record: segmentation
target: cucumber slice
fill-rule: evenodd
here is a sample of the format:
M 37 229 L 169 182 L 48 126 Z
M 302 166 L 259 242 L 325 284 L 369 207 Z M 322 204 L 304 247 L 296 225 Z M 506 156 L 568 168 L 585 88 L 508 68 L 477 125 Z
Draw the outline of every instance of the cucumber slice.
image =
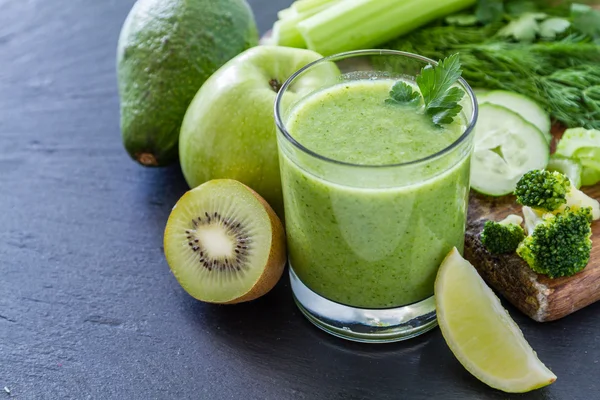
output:
M 554 155 L 551 156 L 546 169 L 550 171 L 556 171 L 561 173 L 567 176 L 570 180 L 570 181 L 578 190 L 581 186 L 582 165 L 578 161 L 564 157 Z
M 471 164 L 471 187 L 475 190 L 486 195 L 497 196 L 505 195 L 513 192 L 519 179 L 527 172 L 534 169 L 542 169 L 546 167 L 549 157 L 549 145 L 541 131 L 518 114 L 504 107 L 487 103 L 483 103 L 479 110 L 479 118 L 474 130 L 474 149 Z
M 477 96 L 480 104 L 489 103 L 505 107 L 521 116 L 527 121 L 536 126 L 545 136 L 549 143 L 552 138 L 550 131 L 551 129 L 551 122 L 549 114 L 544 111 L 544 109 L 531 99 L 518 93 L 500 90 L 494 90 Z

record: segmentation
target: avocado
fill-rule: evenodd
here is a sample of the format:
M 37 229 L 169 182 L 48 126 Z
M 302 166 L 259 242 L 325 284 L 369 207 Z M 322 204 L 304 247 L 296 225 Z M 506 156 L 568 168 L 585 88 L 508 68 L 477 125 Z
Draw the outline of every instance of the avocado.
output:
M 179 130 L 187 107 L 202 84 L 220 67 L 236 55 L 258 43 L 258 32 L 252 11 L 245 0 L 138 0 L 133 7 L 123 25 L 118 43 L 117 56 L 117 76 L 120 101 L 121 129 L 124 146 L 133 159 L 146 166 L 165 166 L 177 160 Z

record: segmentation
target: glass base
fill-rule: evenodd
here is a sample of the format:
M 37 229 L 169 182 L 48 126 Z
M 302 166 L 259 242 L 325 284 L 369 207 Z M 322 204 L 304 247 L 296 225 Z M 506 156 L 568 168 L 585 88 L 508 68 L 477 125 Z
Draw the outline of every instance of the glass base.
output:
M 418 303 L 388 309 L 365 309 L 352 307 L 331 301 L 315 293 L 300 281 L 290 264 L 290 274 L 291 286 L 295 301 L 302 313 L 317 327 L 335 336 L 349 340 L 360 342 L 378 343 L 402 341 L 422 334 L 437 326 L 434 295 Z

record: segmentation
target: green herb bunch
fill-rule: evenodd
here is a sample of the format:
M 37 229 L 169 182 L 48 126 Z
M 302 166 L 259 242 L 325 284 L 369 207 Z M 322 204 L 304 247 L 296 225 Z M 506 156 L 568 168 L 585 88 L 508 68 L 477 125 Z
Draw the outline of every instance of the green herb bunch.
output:
M 501 89 L 520 93 L 533 99 L 541 105 L 557 120 L 569 127 L 585 127 L 591 129 L 600 129 L 600 12 L 586 5 L 563 2 L 558 6 L 549 7 L 546 1 L 516 1 L 480 0 L 477 7 L 469 14 L 454 15 L 392 41 L 382 47 L 417 53 L 435 59 L 441 59 L 456 52 L 460 54 L 464 78 L 474 87 L 490 89 Z

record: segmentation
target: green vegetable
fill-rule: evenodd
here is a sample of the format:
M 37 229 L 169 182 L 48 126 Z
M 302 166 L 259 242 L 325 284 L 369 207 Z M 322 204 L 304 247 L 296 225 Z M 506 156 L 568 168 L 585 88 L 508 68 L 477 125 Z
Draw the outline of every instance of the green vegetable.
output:
M 600 129 L 600 70 L 596 64 L 579 60 L 574 56 L 565 53 L 566 60 L 571 59 L 573 64 L 582 63 L 580 65 L 559 70 L 536 80 L 541 90 L 540 94 L 548 96 L 547 100 L 542 102 L 546 109 L 550 109 L 554 117 L 570 128 L 583 127 L 590 129 Z M 584 50 L 588 48 L 593 52 L 600 53 L 600 47 L 592 44 L 581 44 L 579 49 Z
M 523 205 L 538 209 L 542 209 L 548 211 L 552 211 L 556 210 L 567 203 L 566 197 L 571 188 L 571 184 L 568 178 L 564 175 L 558 172 L 551 172 L 544 170 L 533 170 L 526 173 L 518 182 L 514 193 L 517 197 L 517 202 Z
M 590 129 L 600 129 L 600 29 L 600 11 L 585 6 L 561 2 L 557 5 L 543 0 L 526 1 L 520 0 L 479 0 L 473 15 L 484 26 L 468 26 L 469 15 L 464 13 L 448 17 L 389 42 L 381 47 L 417 53 L 435 59 L 440 59 L 450 54 L 459 53 L 461 57 L 463 76 L 472 86 L 489 89 L 501 89 L 522 94 L 532 99 L 554 118 L 569 127 L 584 127 Z M 443 24 L 448 21 L 454 25 Z
M 585 167 L 582 171 L 581 178 L 581 185 L 584 186 L 588 186 L 593 185 L 599 182 L 600 182 L 600 171 L 598 170 L 593 169 Z
M 277 16 L 279 20 L 287 19 L 288 18 L 292 17 L 296 14 L 295 11 L 290 8 L 286 8 L 279 11 L 278 10 Z
M 298 28 L 298 24 L 302 21 L 335 4 L 339 0 L 329 0 L 311 1 L 306 0 L 302 1 L 298 1 L 291 6 L 289 14 L 284 15 L 285 18 L 279 20 L 273 25 L 272 36 L 272 44 L 283 46 L 301 48 L 306 48 L 306 43 Z M 306 5 L 301 7 L 297 5 L 299 2 Z
M 523 229 L 520 225 L 524 219 L 516 215 L 510 215 L 500 222 L 490 221 L 486 221 L 482 232 L 480 236 L 482 243 L 491 254 L 505 254 L 515 252 L 520 242 L 526 237 Z
M 574 187 L 578 189 L 581 187 L 581 183 L 582 167 L 580 163 L 576 160 L 556 155 L 552 155 L 549 161 L 546 169 L 549 171 L 556 171 L 561 173 L 567 176 L 571 182 Z
M 572 275 L 584 269 L 589 261 L 592 243 L 591 238 L 591 212 L 589 208 L 582 208 L 575 210 L 567 208 L 564 212 L 557 215 L 551 214 L 545 214 L 536 225 L 532 233 L 521 242 L 517 249 L 517 254 L 526 261 L 531 268 L 535 271 L 553 278 Z
M 568 178 L 564 175 L 555 171 L 551 172 L 546 170 L 533 170 L 526 173 L 517 183 L 515 191 L 516 199 L 519 204 L 530 207 L 537 211 L 561 212 L 568 208 L 575 210 L 582 208 L 590 208 L 594 220 L 600 219 L 600 205 L 598 201 L 588 196 L 573 186 Z
M 551 122 L 550 117 L 539 104 L 527 97 L 517 93 L 500 90 L 493 90 L 485 93 L 477 94 L 478 104 L 484 104 L 489 103 L 505 107 L 510 110 L 518 114 L 527 121 L 536 126 L 544 135 L 548 143 L 552 141 L 552 136 L 550 132 L 551 128 Z
M 474 148 L 471 160 L 471 188 L 481 193 L 492 196 L 500 196 L 509 194 L 513 192 L 519 179 L 528 171 L 535 169 L 541 169 L 547 166 L 550 150 L 549 145 L 541 131 L 518 114 L 504 107 L 484 102 L 479 108 L 479 118 L 474 130 Z
M 289 7 L 293 10 L 298 14 L 301 14 L 310 11 L 323 9 L 323 6 L 330 6 L 333 2 L 337 2 L 339 0 L 297 0 Z
M 582 185 L 592 185 L 600 182 L 600 130 L 588 130 L 581 128 L 574 129 L 568 129 L 563 135 L 557 146 L 556 154 L 560 156 L 565 157 L 578 161 L 583 166 L 582 177 Z
M 300 22 L 297 27 L 304 38 L 308 48 L 324 55 L 329 55 L 344 51 L 366 48 L 371 48 L 415 29 L 432 21 L 468 7 L 474 5 L 476 0 L 376 0 L 345 0 L 331 6 L 309 18 Z
M 424 67 L 416 78 L 416 82 L 423 98 L 425 114 L 429 116 L 434 124 L 438 126 L 451 123 L 456 115 L 462 110 L 462 106 L 458 104 L 464 95 L 464 91 L 458 87 L 453 87 L 461 76 L 459 54 L 455 54 L 445 59 L 439 61 L 438 65 Z M 414 91 L 410 85 L 399 80 L 392 88 L 390 94 L 391 98 L 385 101 L 390 104 L 418 104 L 420 101 L 419 93 Z

